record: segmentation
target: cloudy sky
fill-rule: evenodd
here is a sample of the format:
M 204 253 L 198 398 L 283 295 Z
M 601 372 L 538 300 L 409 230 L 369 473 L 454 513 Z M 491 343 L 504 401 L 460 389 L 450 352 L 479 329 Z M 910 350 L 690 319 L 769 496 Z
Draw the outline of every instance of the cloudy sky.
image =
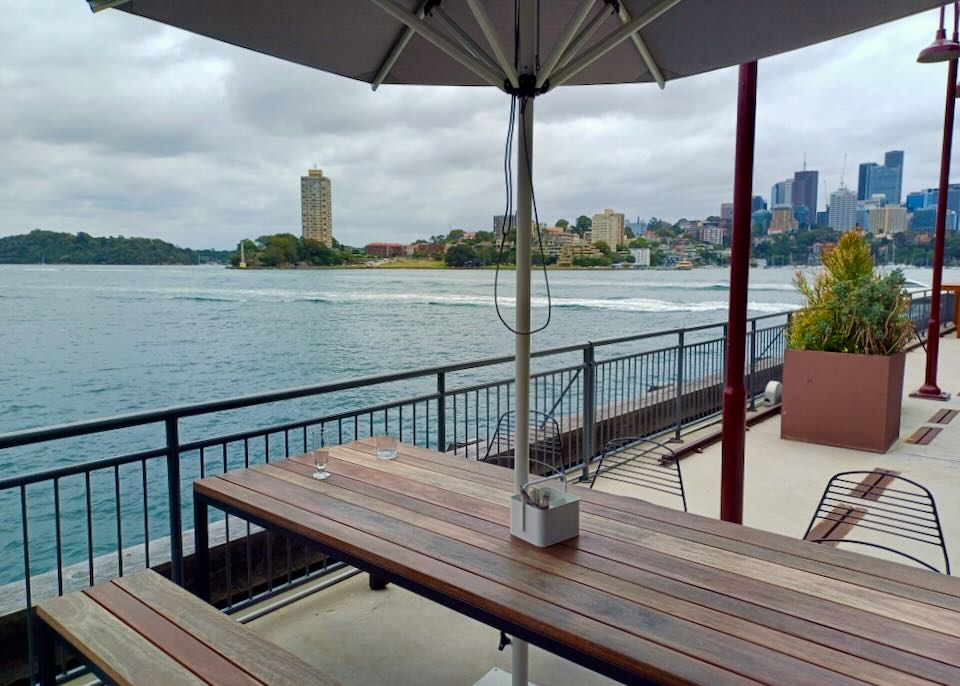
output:
M 487 228 L 503 205 L 502 153 L 509 101 L 495 90 L 385 87 L 372 94 L 369 86 L 258 55 L 113 11 L 92 15 L 82 0 L 0 1 L 0 159 L 5 177 L 0 187 L 0 236 L 37 228 L 104 235 L 152 235 L 189 247 L 231 248 L 242 237 L 300 229 L 299 176 L 315 163 L 334 180 L 334 236 L 356 246 L 375 240 L 406 241 L 455 228 Z M 563 88 L 537 101 L 536 186 L 542 222 L 615 208 L 631 217 L 692 218 L 715 214 L 732 193 L 736 69 L 670 82 L 662 93 L 654 85 Z M 830 191 L 839 186 L 845 153 L 847 185 L 855 188 L 858 163 L 881 160 L 885 149 L 905 149 L 904 191 L 937 185 L 946 65 L 916 65 L 916 53 L 932 40 L 937 16 L 926 14 L 760 63 L 755 192 L 767 197 L 772 183 L 793 174 L 806 154 L 809 168 L 821 171 L 820 205 L 824 207 L 823 180 Z

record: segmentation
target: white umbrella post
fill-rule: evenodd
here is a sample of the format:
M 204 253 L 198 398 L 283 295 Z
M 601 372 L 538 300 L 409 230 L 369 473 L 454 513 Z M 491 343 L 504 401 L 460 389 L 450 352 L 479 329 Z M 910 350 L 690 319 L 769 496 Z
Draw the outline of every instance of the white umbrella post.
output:
M 522 101 L 519 109 L 520 139 L 517 148 L 517 203 L 516 252 L 515 386 L 516 432 L 514 467 L 515 490 L 518 495 L 529 479 L 529 390 L 530 368 L 530 296 L 532 217 L 532 177 L 534 97 Z M 537 5 L 536 0 L 521 0 L 519 7 L 519 74 L 530 79 L 536 79 Z M 528 686 L 528 644 L 514 637 L 512 643 L 512 686 Z

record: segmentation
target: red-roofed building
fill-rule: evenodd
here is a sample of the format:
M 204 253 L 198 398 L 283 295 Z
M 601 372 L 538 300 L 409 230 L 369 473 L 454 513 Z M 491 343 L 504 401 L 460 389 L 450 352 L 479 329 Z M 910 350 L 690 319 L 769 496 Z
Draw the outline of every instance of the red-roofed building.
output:
M 375 242 L 366 245 L 365 250 L 368 255 L 383 258 L 404 256 L 406 252 L 406 246 L 398 243 L 391 243 Z

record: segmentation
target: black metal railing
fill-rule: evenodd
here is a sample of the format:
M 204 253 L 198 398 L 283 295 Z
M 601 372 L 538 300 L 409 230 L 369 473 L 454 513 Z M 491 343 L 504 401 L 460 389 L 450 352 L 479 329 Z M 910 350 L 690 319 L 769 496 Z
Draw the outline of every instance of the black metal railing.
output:
M 172 580 L 184 583 L 184 558 L 192 549 L 192 483 L 195 479 L 306 452 L 312 428 L 332 429 L 337 444 L 391 431 L 401 440 L 475 460 L 482 457 L 500 416 L 515 407 L 510 355 L 433 367 L 378 375 L 4 434 L 0 435 L 0 457 L 19 451 L 19 459 L 29 459 L 30 452 L 66 444 L 85 437 L 119 434 L 118 445 L 129 438 L 136 450 L 0 479 L 4 567 L 0 569 L 0 616 L 24 610 L 39 600 L 138 569 L 168 564 Z M 727 326 L 720 323 L 558 347 L 533 353 L 530 407 L 557 418 L 565 445 L 557 468 L 582 468 L 585 477 L 589 463 L 606 442 L 621 435 L 644 436 L 672 432 L 678 439 L 683 428 L 721 412 Z M 238 609 L 339 566 L 282 543 L 279 556 L 266 536 L 266 569 L 256 570 L 250 524 L 227 518 L 212 522 L 211 544 L 222 544 L 226 558 L 225 608 Z M 789 314 L 779 313 L 749 319 L 745 379 L 751 404 L 769 380 L 780 378 Z M 192 418 L 208 419 L 252 408 L 262 412 L 299 398 L 323 403 L 321 411 L 259 428 L 184 441 L 180 434 Z M 929 291 L 914 295 L 910 314 L 916 323 L 929 314 Z M 953 295 L 944 295 L 943 318 L 953 320 Z M 356 406 L 358 388 L 381 400 Z M 128 435 L 133 428 L 161 434 L 161 440 Z M 19 557 L 21 574 L 13 571 Z

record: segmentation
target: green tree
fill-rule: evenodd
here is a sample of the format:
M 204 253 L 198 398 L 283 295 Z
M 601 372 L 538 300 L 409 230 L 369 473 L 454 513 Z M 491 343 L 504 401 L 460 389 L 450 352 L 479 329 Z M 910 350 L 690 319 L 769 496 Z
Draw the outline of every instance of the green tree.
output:
M 601 252 L 605 255 L 609 256 L 612 252 L 611 248 L 609 244 L 603 241 L 598 241 L 593 243 L 593 247 Z
M 651 244 L 646 238 L 642 237 L 637 237 L 628 243 L 628 248 L 649 248 Z
M 574 231 L 582 236 L 584 232 L 592 228 L 592 218 L 582 215 L 577 218 L 575 227 Z
M 455 229 L 450 231 L 446 238 L 446 243 L 456 243 L 460 241 L 465 236 L 466 232 L 461 229 Z
M 495 242 L 495 234 L 491 231 L 477 231 L 475 234 L 475 243 Z
M 568 220 L 560 218 L 555 222 L 555 226 L 564 230 L 568 230 L 569 224 Z
M 473 247 L 467 245 L 459 244 L 454 245 L 447 249 L 444 259 L 445 263 L 451 267 L 464 267 L 479 266 L 479 262 L 477 252 Z

